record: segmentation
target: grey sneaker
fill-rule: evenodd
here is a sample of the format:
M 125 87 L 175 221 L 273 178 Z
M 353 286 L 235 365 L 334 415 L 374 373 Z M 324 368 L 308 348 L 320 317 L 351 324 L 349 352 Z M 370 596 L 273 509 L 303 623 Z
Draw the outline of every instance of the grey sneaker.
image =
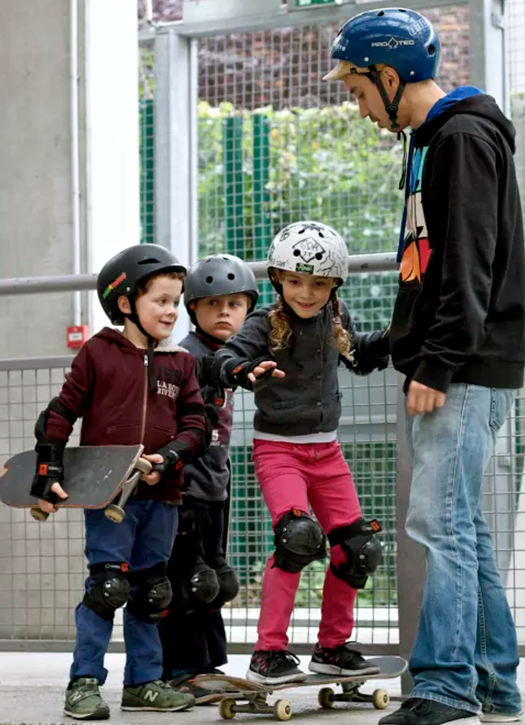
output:
M 121 705 L 122 711 L 145 711 L 172 712 L 186 709 L 192 707 L 195 703 L 195 699 L 193 695 L 180 692 L 174 689 L 168 684 L 160 680 L 154 681 L 133 686 L 125 686 L 123 690 Z
M 83 677 L 69 684 L 66 694 L 64 713 L 70 717 L 82 720 L 100 720 L 109 719 L 110 715 L 110 711 L 108 706 L 101 697 L 99 690 L 99 684 L 97 678 Z

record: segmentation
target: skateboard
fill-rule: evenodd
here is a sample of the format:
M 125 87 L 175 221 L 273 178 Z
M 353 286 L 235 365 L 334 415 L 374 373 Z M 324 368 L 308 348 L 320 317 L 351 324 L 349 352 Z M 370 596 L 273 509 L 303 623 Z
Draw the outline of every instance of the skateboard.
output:
M 59 500 L 55 505 L 59 508 L 105 509 L 106 517 L 116 523 L 120 523 L 125 519 L 124 505 L 134 490 L 142 474 L 152 472 L 152 463 L 140 457 L 143 451 L 143 445 L 125 446 L 113 446 L 94 446 L 66 447 L 64 451 L 64 469 L 65 475 L 63 487 L 70 497 L 63 501 Z M 35 473 L 37 456 L 34 450 L 19 453 L 9 459 L 4 465 L 4 470 L 0 472 L 0 501 L 9 506 L 23 508 L 30 508 L 32 517 L 43 522 L 50 516 L 37 506 L 35 497 L 30 495 L 30 486 Z M 118 503 L 112 503 L 119 494 Z
M 313 687 L 320 687 L 318 695 L 318 704 L 325 709 L 332 708 L 335 702 L 349 702 L 372 703 L 376 709 L 384 709 L 390 701 L 389 693 L 383 689 L 376 689 L 371 695 L 360 692 L 360 686 L 368 680 L 387 679 L 398 677 L 404 673 L 408 665 L 405 659 L 394 656 L 368 658 L 368 663 L 379 668 L 378 673 L 349 676 L 342 676 L 315 674 L 309 674 L 304 682 L 291 682 L 279 685 L 264 685 L 242 678 L 230 677 L 226 675 L 198 675 L 194 682 L 202 688 L 216 691 L 214 701 L 219 701 L 219 714 L 224 719 L 233 719 L 237 713 L 272 714 L 278 721 L 288 721 L 292 716 L 292 706 L 288 700 L 277 700 L 272 706 L 268 702 L 268 696 L 274 692 L 290 688 Z M 340 685 L 343 692 L 337 692 L 325 685 Z M 207 697 L 208 702 L 213 701 Z

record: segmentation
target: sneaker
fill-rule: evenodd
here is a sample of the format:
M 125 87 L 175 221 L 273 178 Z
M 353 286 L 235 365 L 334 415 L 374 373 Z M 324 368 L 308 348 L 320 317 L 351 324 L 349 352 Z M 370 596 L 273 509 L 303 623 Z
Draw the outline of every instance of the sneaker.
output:
M 297 666 L 300 662 L 297 656 L 286 650 L 278 650 L 266 651 L 260 650 L 254 652 L 246 676 L 248 680 L 263 684 L 271 685 L 284 684 L 290 682 L 301 682 L 307 679 L 307 675 L 300 670 Z
M 160 680 L 154 681 L 133 686 L 125 686 L 123 690 L 121 705 L 121 710 L 126 711 L 145 711 L 172 712 L 186 709 L 192 707 L 195 703 L 195 698 L 191 694 L 179 692 L 166 683 Z
M 210 704 L 217 699 L 217 691 L 212 690 L 201 687 L 195 683 L 194 678 L 196 675 L 183 674 L 170 680 L 169 683 L 170 687 L 179 692 L 192 695 L 194 697 L 196 705 Z
M 443 725 L 449 723 L 457 723 L 460 725 L 480 725 L 480 721 L 477 715 L 468 711 L 451 707 L 435 701 L 414 697 L 406 700 L 399 709 L 387 715 L 379 720 L 379 725 Z
M 69 684 L 66 694 L 64 713 L 73 718 L 84 720 L 98 720 L 109 719 L 110 715 L 110 711 L 108 706 L 101 697 L 99 690 L 99 684 L 97 678 L 83 677 Z
M 378 673 L 380 671 L 378 667 L 370 665 L 367 660 L 363 658 L 359 652 L 350 648 L 349 642 L 334 648 L 324 648 L 317 644 L 308 667 L 309 671 L 319 674 L 323 674 L 341 676 L 348 676 L 364 674 L 366 675 Z
M 485 712 L 481 712 L 479 716 L 481 723 L 504 723 L 517 722 L 522 720 L 523 711 L 517 713 L 491 712 L 492 713 Z

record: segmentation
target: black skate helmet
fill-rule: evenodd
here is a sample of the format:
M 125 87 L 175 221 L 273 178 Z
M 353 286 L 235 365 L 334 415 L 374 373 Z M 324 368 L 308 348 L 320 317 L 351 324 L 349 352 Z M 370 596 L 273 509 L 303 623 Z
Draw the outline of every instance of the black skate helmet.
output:
M 227 254 L 212 254 L 195 263 L 188 271 L 185 282 L 184 302 L 192 322 L 197 325 L 195 313 L 191 308 L 190 302 L 207 297 L 219 296 L 231 294 L 244 293 L 250 297 L 251 302 L 248 313 L 254 309 L 259 295 L 256 279 L 248 265 L 238 257 Z
M 144 283 L 147 277 L 163 272 L 167 273 L 174 272 L 186 273 L 186 269 L 169 250 L 159 245 L 151 244 L 138 244 L 130 247 L 120 252 L 109 260 L 103 267 L 98 276 L 97 289 L 100 304 L 113 324 L 122 325 L 126 316 L 136 323 L 134 302 L 140 283 Z M 118 306 L 118 298 L 123 295 L 129 298 L 132 311 L 132 315 L 123 315 Z

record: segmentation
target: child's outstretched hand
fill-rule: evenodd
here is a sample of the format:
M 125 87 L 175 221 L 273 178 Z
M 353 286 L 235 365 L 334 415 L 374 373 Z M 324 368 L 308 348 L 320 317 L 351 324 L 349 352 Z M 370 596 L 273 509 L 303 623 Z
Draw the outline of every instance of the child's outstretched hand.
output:
M 38 499 L 38 505 L 40 509 L 48 514 L 56 513 L 58 509 L 54 504 L 49 501 L 42 499 Z M 68 498 L 68 495 L 59 483 L 55 482 L 51 487 L 51 492 L 58 496 L 59 498 L 63 500 Z
M 262 376 L 267 377 L 274 377 L 281 378 L 285 377 L 285 372 L 277 368 L 277 363 L 274 361 L 262 361 L 250 372 L 248 374 L 248 379 L 253 383 L 255 383 L 257 378 Z
M 148 474 L 142 474 L 141 479 L 149 485 L 156 485 L 160 480 L 162 474 L 158 471 L 153 471 Z M 153 464 L 157 464 L 165 462 L 161 454 L 156 453 L 154 454 L 144 455 L 140 456 Z

